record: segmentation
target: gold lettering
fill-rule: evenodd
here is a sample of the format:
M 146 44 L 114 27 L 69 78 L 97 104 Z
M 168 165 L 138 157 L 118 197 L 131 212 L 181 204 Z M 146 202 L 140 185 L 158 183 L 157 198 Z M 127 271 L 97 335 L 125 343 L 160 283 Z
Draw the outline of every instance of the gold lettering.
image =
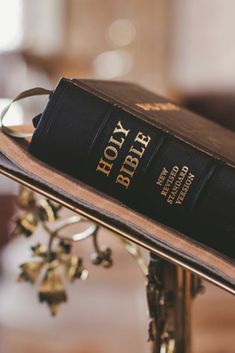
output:
M 170 194 L 167 199 L 167 203 L 172 204 L 173 204 L 174 198 L 172 194 Z
M 145 148 L 143 147 L 141 147 L 141 151 L 140 151 L 133 147 L 133 145 L 132 145 L 129 151 L 130 152 L 132 152 L 136 154 L 141 158 L 145 150 Z
M 178 204 L 182 204 L 186 196 L 186 195 L 188 192 L 195 177 L 196 176 L 191 173 L 190 172 L 185 182 L 182 187 L 181 191 L 180 191 L 175 203 Z
M 168 173 L 167 169 L 164 167 L 163 168 L 158 179 L 156 183 L 156 185 L 161 186 L 162 186 L 163 183 Z
M 124 129 L 121 123 L 121 121 L 119 121 L 113 132 L 113 134 L 119 133 L 123 133 L 126 137 L 127 136 L 130 130 Z
M 123 138 L 121 138 L 121 141 L 119 141 L 113 138 L 113 137 L 112 135 L 109 141 L 111 143 L 115 144 L 120 148 L 121 148 L 125 139 Z
M 153 102 L 151 103 L 136 103 L 136 107 L 137 106 L 145 111 L 176 111 L 180 110 L 180 107 L 170 102 Z
M 112 161 L 117 158 L 118 152 L 116 148 L 110 145 L 109 145 L 105 148 L 104 153 L 104 155 L 107 160 L 111 160 Z
M 139 160 L 135 157 L 130 156 L 132 155 L 128 155 L 125 159 L 123 165 L 119 171 L 127 174 L 131 176 L 129 177 L 133 177 L 135 171 L 139 163 Z M 127 170 L 127 166 L 131 168 L 133 170 L 128 169 Z
M 178 166 L 174 166 L 172 169 L 170 174 L 164 185 L 162 190 L 161 193 L 162 196 L 166 197 L 170 189 L 171 185 L 172 185 L 177 174 L 179 170 L 179 167 Z
M 111 169 L 113 165 L 113 163 L 109 163 L 105 161 L 101 158 L 98 165 L 96 169 L 96 171 L 100 171 L 106 175 L 107 176 L 109 176 Z
M 176 164 L 172 169 L 168 177 L 167 178 L 168 172 L 164 166 L 157 180 L 156 185 L 161 186 L 161 195 L 166 198 L 166 202 L 170 205 L 174 204 L 182 204 L 187 193 L 188 192 L 195 177 L 196 176 L 189 172 L 189 167 L 185 166 L 180 168 Z
M 109 163 L 109 161 L 114 161 L 118 156 L 119 150 L 122 146 L 125 140 L 122 136 L 120 139 L 114 138 L 112 135 L 109 140 L 109 144 L 105 149 L 103 153 L 103 158 L 101 158 L 97 166 L 96 171 L 99 171 L 103 173 L 108 177 L 113 166 L 113 163 Z M 130 130 L 125 129 L 122 125 L 121 121 L 119 121 L 113 131 L 113 135 L 116 134 L 123 134 L 127 136 Z
M 169 190 L 169 187 L 165 187 L 165 185 L 162 191 L 161 190 L 161 195 L 165 197 L 166 197 Z
M 122 185 L 123 185 L 127 190 L 130 184 L 130 178 L 127 177 L 121 174 L 120 173 L 116 179 L 116 183 L 118 183 Z
M 187 166 L 183 166 L 182 169 L 182 171 L 186 174 L 188 172 L 189 168 Z
M 130 185 L 133 177 L 141 159 L 151 139 L 150 135 L 145 135 L 143 132 L 139 131 L 136 136 L 133 145 L 130 147 L 129 152 L 124 161 L 116 178 L 115 182 L 123 186 L 127 189 Z M 125 139 L 129 133 L 131 129 L 125 129 L 123 126 L 121 121 L 119 121 L 114 129 L 112 135 L 109 139 L 108 144 L 105 148 L 103 154 L 103 158 L 101 158 L 97 166 L 96 171 L 99 171 L 103 173 L 108 177 L 114 164 L 113 162 L 118 158 L 118 154 L 124 143 Z M 119 136 L 120 133 L 123 136 Z
M 145 135 L 140 131 L 139 131 L 135 139 L 135 141 L 140 143 L 144 145 L 146 148 L 147 146 L 151 139 L 151 138 L 148 134 L 147 136 Z
M 120 170 L 120 172 L 126 173 L 127 174 L 131 177 L 133 177 L 134 173 L 134 170 L 132 170 L 132 171 L 128 169 L 123 166 L 122 166 Z
M 190 173 L 189 172 L 188 180 L 190 180 L 192 182 L 194 180 L 195 176 L 196 175 L 194 175 Z
M 139 160 L 135 157 L 130 156 L 132 155 L 128 155 L 125 159 L 124 164 L 126 164 L 133 168 L 134 169 L 136 169 L 139 163 Z

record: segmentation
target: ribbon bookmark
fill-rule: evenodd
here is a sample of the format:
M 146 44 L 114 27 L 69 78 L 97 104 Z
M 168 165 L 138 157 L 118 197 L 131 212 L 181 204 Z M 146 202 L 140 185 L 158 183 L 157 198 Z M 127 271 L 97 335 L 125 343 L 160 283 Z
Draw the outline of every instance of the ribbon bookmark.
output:
M 8 111 L 13 103 L 22 99 L 34 96 L 43 95 L 48 95 L 53 91 L 39 87 L 37 87 L 22 92 L 13 99 L 2 111 L 0 115 L 0 122 L 2 131 L 6 134 L 13 137 L 18 138 L 23 138 L 30 137 L 34 134 L 32 133 L 19 132 L 15 132 L 12 128 L 6 126 L 3 122 L 6 115 Z

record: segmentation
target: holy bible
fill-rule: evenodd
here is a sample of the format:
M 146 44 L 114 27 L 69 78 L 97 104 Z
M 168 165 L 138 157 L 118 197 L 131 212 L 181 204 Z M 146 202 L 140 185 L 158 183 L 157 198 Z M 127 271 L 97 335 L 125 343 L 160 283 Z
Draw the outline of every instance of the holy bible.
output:
M 100 191 L 103 195 L 107 195 L 148 217 L 180 231 L 192 238 L 219 251 L 234 260 L 235 256 L 235 142 L 228 130 L 184 109 L 170 101 L 144 89 L 137 85 L 120 82 L 68 79 L 63 78 L 52 93 L 42 114 L 34 118 L 35 131 L 29 147 L 29 152 L 39 159 Z

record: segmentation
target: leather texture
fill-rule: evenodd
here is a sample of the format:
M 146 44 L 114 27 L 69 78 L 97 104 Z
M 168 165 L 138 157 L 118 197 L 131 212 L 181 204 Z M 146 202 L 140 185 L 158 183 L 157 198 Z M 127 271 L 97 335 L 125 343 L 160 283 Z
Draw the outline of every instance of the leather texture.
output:
M 207 247 L 202 245 L 182 234 L 174 230 L 148 218 L 126 207 L 120 203 L 75 179 L 57 171 L 33 157 L 28 152 L 28 143 L 26 140 L 20 141 L 7 136 L 0 130 L 0 172 L 11 178 L 28 186 L 37 191 L 50 197 L 73 210 L 86 216 L 96 221 L 106 227 L 113 230 L 174 263 L 189 269 L 232 293 L 235 294 L 235 279 L 234 262 Z M 208 122 L 208 129 L 213 130 L 213 133 L 204 145 L 209 143 L 210 139 L 220 135 L 220 138 L 227 140 L 223 149 L 219 142 L 213 141 L 217 147 L 215 151 L 225 158 L 231 159 L 235 157 L 235 135 L 231 132 L 224 129 L 214 127 L 214 123 Z M 182 125 L 177 128 L 180 132 L 188 133 L 187 128 Z M 203 128 L 200 122 L 195 123 L 194 134 L 197 128 Z M 110 89 L 110 94 L 116 94 Z M 199 143 L 204 142 L 200 140 Z
M 235 201 L 235 168 L 224 162 L 226 156 L 218 156 L 218 148 L 209 145 L 204 132 L 208 130 L 207 120 L 182 109 L 166 99 L 135 85 L 108 81 L 81 81 L 62 78 L 53 92 L 43 112 L 30 144 L 30 152 L 39 159 L 56 168 L 117 199 L 137 211 L 160 222 L 172 227 L 234 259 L 235 259 L 235 221 L 234 217 Z M 210 139 L 222 144 L 224 132 L 215 125 L 209 129 Z M 196 141 L 205 141 L 204 152 L 198 147 L 192 146 L 192 141 L 187 140 L 188 135 Z M 139 133 L 148 139 L 148 143 L 135 142 Z M 111 143 L 110 138 L 118 125 L 121 132 L 116 132 Z M 102 165 L 110 165 L 108 173 L 102 171 Z M 137 116 L 136 110 L 142 110 L 141 116 Z M 234 141 L 226 136 L 228 142 Z M 115 139 L 117 144 L 113 145 Z
M 123 107 L 129 112 L 134 114 L 142 119 L 147 121 L 180 139 L 189 143 L 194 146 L 215 157 L 226 161 L 230 164 L 235 167 L 235 136 L 234 132 L 215 123 L 203 117 L 181 107 L 178 111 L 167 112 L 163 111 L 144 111 L 135 104 L 141 102 L 154 103 L 156 100 L 156 94 L 136 84 L 110 81 L 84 80 L 80 80 L 74 79 L 73 81 L 79 86 L 87 90 L 92 93 L 96 92 L 97 95 L 111 102 L 116 103 L 121 102 Z M 165 102 L 169 102 L 169 100 L 158 96 L 158 100 Z M 127 87 L 124 89 L 124 83 Z

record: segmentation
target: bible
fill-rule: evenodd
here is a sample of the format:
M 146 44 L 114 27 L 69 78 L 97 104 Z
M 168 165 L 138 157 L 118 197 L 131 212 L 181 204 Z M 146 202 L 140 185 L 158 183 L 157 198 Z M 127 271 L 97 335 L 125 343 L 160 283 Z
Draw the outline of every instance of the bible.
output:
M 43 113 L 34 119 L 35 131 L 29 147 L 30 153 L 47 164 L 89 185 L 102 193 L 154 220 L 178 230 L 193 239 L 218 251 L 231 259 L 235 259 L 235 141 L 232 132 L 182 108 L 169 100 L 158 96 L 137 85 L 120 82 L 68 79 L 63 78 L 51 94 Z

